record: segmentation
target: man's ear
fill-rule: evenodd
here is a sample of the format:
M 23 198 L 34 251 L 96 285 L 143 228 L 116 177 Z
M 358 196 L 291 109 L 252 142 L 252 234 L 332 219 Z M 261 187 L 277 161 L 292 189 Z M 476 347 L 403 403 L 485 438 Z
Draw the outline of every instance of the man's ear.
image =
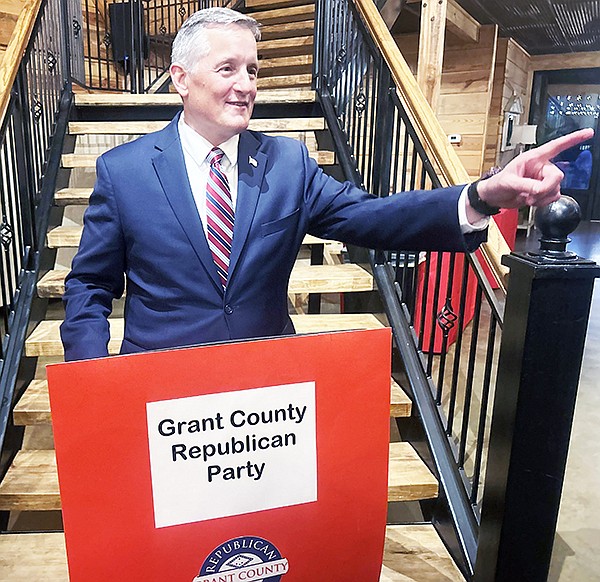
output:
M 173 85 L 178 93 L 182 98 L 186 98 L 189 92 L 188 85 L 188 80 L 187 73 L 181 65 L 175 63 L 170 66 L 170 73 Z

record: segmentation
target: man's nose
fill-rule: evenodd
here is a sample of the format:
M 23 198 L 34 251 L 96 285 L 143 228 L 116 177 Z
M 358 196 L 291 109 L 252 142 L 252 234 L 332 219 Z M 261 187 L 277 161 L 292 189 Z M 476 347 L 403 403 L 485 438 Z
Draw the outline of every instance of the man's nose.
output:
M 242 71 L 237 75 L 235 87 L 239 90 L 245 92 L 250 92 L 256 85 L 256 76 L 252 75 L 247 71 Z

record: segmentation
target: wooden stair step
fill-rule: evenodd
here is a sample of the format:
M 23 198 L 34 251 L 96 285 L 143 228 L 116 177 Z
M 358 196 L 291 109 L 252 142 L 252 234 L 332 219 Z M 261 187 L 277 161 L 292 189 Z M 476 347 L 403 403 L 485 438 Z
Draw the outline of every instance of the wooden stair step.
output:
M 176 106 L 181 105 L 181 97 L 176 93 L 152 94 L 110 93 L 92 93 L 90 94 L 75 94 L 75 103 L 77 107 L 124 106 L 163 106 L 167 105 Z M 258 93 L 256 99 L 256 103 L 265 104 L 294 103 L 307 103 L 315 102 L 316 98 L 315 91 L 308 89 L 292 89 L 288 90 L 265 90 Z M 278 43 L 272 46 L 281 50 L 280 56 L 300 54 L 300 47 L 308 47 L 312 52 L 312 37 L 302 37 L 298 39 L 290 39 L 282 42 L 276 41 L 268 41 Z M 289 54 L 285 52 L 285 46 L 290 46 Z M 265 45 L 267 52 L 271 50 L 271 45 Z
M 61 507 L 55 454 L 53 450 L 22 450 L 17 453 L 0 486 L 0 511 L 40 511 L 57 510 Z M 388 501 L 411 501 L 436 497 L 438 490 L 437 482 L 409 443 L 390 443 L 389 451 Z
M 316 135 L 316 131 L 312 130 L 300 130 L 278 129 L 276 130 L 264 132 L 267 135 L 273 136 L 286 137 L 300 141 L 306 145 L 309 152 L 315 152 L 319 151 L 318 141 Z M 86 159 L 81 156 L 97 156 L 107 152 L 115 146 L 113 145 L 96 145 L 93 152 L 79 153 L 75 153 L 61 154 L 63 166 L 69 167 L 70 160 L 76 160 L 80 157 Z M 135 137 L 128 138 L 124 137 L 122 143 L 135 139 Z M 93 158 L 87 158 L 91 160 Z
M 308 4 L 314 4 L 314 0 L 313 1 L 307 0 L 246 0 L 244 4 L 247 10 L 257 10 L 267 8 L 276 8 L 294 6 Z
M 465 582 L 463 578 L 433 526 L 429 524 L 387 526 L 382 571 L 379 582 Z M 69 582 L 64 534 L 60 532 L 48 533 L 9 533 L 0 536 L 0 580 L 15 582 L 30 582 L 34 580 L 47 580 L 51 582 Z
M 318 150 L 316 137 L 313 131 L 284 131 L 280 132 L 272 132 L 273 134 L 299 140 L 306 144 L 309 151 L 320 165 L 331 165 L 335 163 L 335 153 L 327 150 Z M 92 188 L 62 188 L 55 193 L 54 201 L 57 206 L 76 205 L 84 205 L 88 204 Z M 101 152 L 97 154 L 63 154 L 62 159 L 63 167 L 94 167 L 97 157 Z M 298 99 L 298 97 L 292 94 L 299 90 L 293 89 L 288 91 L 284 89 L 272 91 L 281 94 L 279 102 L 283 103 Z M 302 90 L 306 102 L 312 102 L 314 98 L 314 90 Z
M 382 572 L 379 582 L 466 582 L 433 525 L 429 524 L 387 525 L 384 551 Z
M 405 442 L 390 443 L 389 458 L 388 501 L 413 501 L 436 498 L 438 494 L 438 483 L 436 479 L 410 444 Z
M 50 533 L 9 533 L 0 535 L 0 580 L 15 582 L 30 582 L 34 580 L 45 580 L 51 582 L 69 582 L 64 533 L 60 532 Z
M 304 4 L 300 5 L 280 8 L 263 7 L 266 9 L 257 10 L 247 13 L 261 24 L 261 30 L 268 25 L 291 23 L 301 21 L 306 21 L 310 19 L 314 20 L 315 8 L 315 4 Z
M 54 198 L 54 202 L 57 206 L 78 205 L 88 205 L 93 188 L 64 188 L 56 191 Z
M 288 288 L 288 293 L 298 294 L 303 293 L 335 293 L 365 291 L 370 291 L 374 288 L 372 275 L 358 264 L 319 265 L 312 265 L 296 264 L 292 271 Z M 37 286 L 38 296 L 42 298 L 60 298 L 64 293 L 64 283 L 68 270 L 64 269 L 56 269 L 47 272 L 38 282 Z
M 306 103 L 312 103 L 316 102 L 316 92 L 309 88 L 295 87 L 297 88 L 263 89 L 257 93 L 256 103 L 283 104 Z
M 374 289 L 373 277 L 368 271 L 359 265 L 346 263 L 335 265 L 312 265 L 296 264 L 292 271 L 288 288 L 288 293 L 338 293 L 347 292 L 370 291 Z
M 63 168 L 95 168 L 96 162 L 101 153 L 96 153 L 92 154 L 63 154 L 61 157 L 61 164 Z M 332 151 L 322 150 L 318 150 L 308 147 L 309 155 L 320 165 L 333 165 L 335 162 L 335 153 Z
M 51 424 L 51 415 L 47 379 L 34 379 L 30 383 L 23 395 L 13 410 L 13 421 L 15 425 L 30 427 Z M 391 383 L 391 391 L 390 418 L 410 417 L 412 404 L 410 399 L 398 384 L 392 378 Z
M 0 511 L 38 511 L 59 510 L 61 506 L 55 454 L 55 450 L 19 450 L 0 484 Z
M 266 58 L 290 56 L 308 54 L 312 54 L 314 41 L 313 36 L 307 34 L 307 36 L 268 40 L 259 42 L 257 46 L 259 58 L 259 62 Z
M 266 89 L 274 89 L 300 87 L 310 87 L 312 80 L 312 74 L 303 74 L 299 75 L 288 75 L 260 78 L 259 76 L 258 83 L 259 93 Z
M 269 40 L 285 38 L 305 36 L 314 34 L 314 19 L 295 22 L 275 24 L 267 24 L 261 28 L 261 38 L 264 40 Z
M 261 64 L 260 75 L 262 79 L 270 77 L 308 74 L 312 74 L 312 67 L 313 57 L 311 53 L 304 55 L 276 57 L 261 60 Z
M 279 136 L 283 136 L 301 141 L 306 145 L 309 154 L 320 166 L 326 166 L 335 164 L 336 160 L 335 152 L 327 150 L 320 150 L 318 144 L 314 131 L 284 131 L 282 132 L 269 132 L 268 135 Z M 61 155 L 61 164 L 63 168 L 95 168 L 97 158 L 113 146 L 91 154 L 71 153 Z M 73 204 L 87 204 L 89 199 L 89 193 L 91 193 L 91 189 L 69 188 L 65 188 L 55 193 L 55 204 L 62 206 Z M 83 193 L 88 192 L 87 196 Z
M 47 379 L 34 379 L 29 384 L 23 395 L 13 409 L 13 421 L 16 425 L 23 426 L 29 426 L 47 424 L 51 424 L 51 415 Z
M 85 134 L 90 135 L 142 135 L 163 129 L 170 121 L 119 121 L 95 122 L 70 122 L 68 130 L 71 135 Z M 326 129 L 325 119 L 321 117 L 265 119 L 251 119 L 248 127 L 252 130 L 266 132 L 293 131 L 314 131 Z
M 47 233 L 47 248 L 74 248 L 78 247 L 82 236 L 83 226 L 79 225 L 75 226 L 59 226 L 52 229 Z M 326 244 L 332 242 L 327 240 L 317 238 L 307 234 L 303 240 L 303 244 L 309 245 L 320 244 Z
M 298 334 L 340 331 L 359 329 L 372 329 L 379 328 L 384 326 L 375 315 L 368 313 L 364 314 L 336 314 L 290 315 Z M 44 320 L 38 325 L 26 340 L 26 356 L 63 356 L 63 351 L 59 329 L 61 321 L 57 320 Z M 110 318 L 111 338 L 108 345 L 109 353 L 114 354 L 118 353 L 122 341 L 124 330 L 124 321 L 119 318 Z
M 412 412 L 412 401 L 410 398 L 398 383 L 392 378 L 391 383 L 390 417 L 395 418 L 406 418 L 411 416 Z
M 77 248 L 79 245 L 83 228 L 82 226 L 60 226 L 52 229 L 47 233 L 47 241 L 46 243 L 48 248 Z

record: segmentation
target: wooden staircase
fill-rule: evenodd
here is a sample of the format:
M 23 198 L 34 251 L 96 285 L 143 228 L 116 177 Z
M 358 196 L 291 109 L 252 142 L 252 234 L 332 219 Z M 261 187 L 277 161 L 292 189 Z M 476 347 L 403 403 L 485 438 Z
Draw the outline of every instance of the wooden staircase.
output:
M 43 512 L 58 511 L 61 506 L 51 428 L 51 418 L 44 364 L 61 360 L 63 353 L 59 330 L 63 312 L 60 299 L 64 291 L 64 279 L 81 236 L 80 218 L 91 193 L 95 160 L 104 151 L 117 143 L 163 127 L 167 121 L 111 121 L 110 107 L 161 107 L 179 104 L 179 96 L 173 95 L 92 94 L 75 96 L 77 108 L 104 108 L 106 121 L 72 121 L 68 131 L 76 140 L 75 152 L 62 155 L 62 166 L 71 172 L 69 187 L 56 191 L 55 204 L 64 208 L 63 223 L 48 231 L 47 246 L 56 250 L 57 264 L 38 281 L 38 296 L 49 301 L 47 317 L 32 332 L 26 342 L 26 358 L 38 358 L 37 373 L 13 412 L 14 424 L 26 427 L 24 443 L 0 486 L 0 511 L 10 511 L 15 532 L 0 536 L 0 580 L 22 581 L 40 578 L 51 581 L 68 581 L 63 533 L 57 532 L 18 533 L 21 516 L 34 515 L 32 530 L 45 530 L 34 518 Z M 340 245 L 307 236 L 292 275 L 289 288 L 290 308 L 297 331 L 303 333 L 379 327 L 386 323 L 381 314 L 342 314 L 340 294 L 373 290 L 373 279 L 368 270 L 358 265 L 344 264 L 339 253 Z M 315 94 L 311 91 L 312 43 L 314 5 L 304 0 L 246 0 L 246 6 L 256 11 L 253 15 L 263 24 L 259 53 L 262 59 L 257 106 L 315 104 Z M 420 582 L 463 579 L 431 524 L 388 526 L 382 581 L 414 580 Z M 391 442 L 389 452 L 388 501 L 407 502 L 435 498 L 438 493 L 438 482 L 409 443 Z M 312 157 L 324 167 L 335 164 L 335 153 L 319 148 L 319 133 L 326 131 L 325 120 L 320 116 L 279 118 L 255 118 L 250 128 L 269 133 L 290 136 L 305 142 Z M 411 402 L 398 384 L 391 379 L 390 419 L 411 416 Z M 110 353 L 117 353 L 123 336 L 122 309 L 117 305 L 111 318 Z M 323 313 L 308 315 L 306 305 L 309 294 L 322 294 Z M 310 248 L 321 248 L 326 259 L 322 265 L 309 264 Z

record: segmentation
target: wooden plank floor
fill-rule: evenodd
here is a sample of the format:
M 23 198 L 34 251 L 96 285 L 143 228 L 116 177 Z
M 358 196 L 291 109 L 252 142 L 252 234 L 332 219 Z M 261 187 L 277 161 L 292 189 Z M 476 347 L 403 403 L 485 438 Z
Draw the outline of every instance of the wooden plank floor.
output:
M 386 531 L 386 539 L 382 571 L 380 582 L 465 582 L 432 526 L 426 525 L 409 525 L 387 526 Z M 25 534 L 8 534 L 0 535 L 0 580 L 14 582 L 31 582 L 42 579 L 46 582 L 68 582 L 69 578 L 68 573 L 64 537 L 63 533 L 29 533 Z

